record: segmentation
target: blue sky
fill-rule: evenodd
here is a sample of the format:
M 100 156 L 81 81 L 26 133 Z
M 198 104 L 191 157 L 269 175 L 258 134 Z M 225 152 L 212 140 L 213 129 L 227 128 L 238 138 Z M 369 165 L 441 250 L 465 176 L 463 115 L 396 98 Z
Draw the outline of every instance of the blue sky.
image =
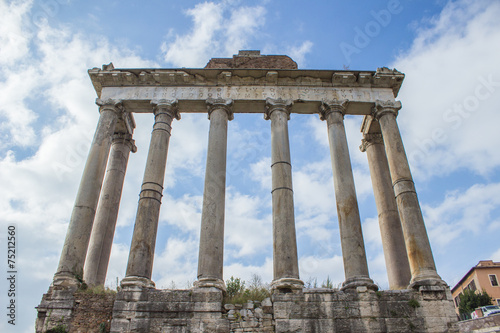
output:
M 87 70 L 111 62 L 119 68 L 144 67 L 203 67 L 211 57 L 230 57 L 241 49 L 259 49 L 264 54 L 287 54 L 297 61 L 300 69 L 333 69 L 374 70 L 385 65 L 407 74 L 398 98 L 404 104 L 398 118 L 440 276 L 452 287 L 468 269 L 482 259 L 500 260 L 498 236 L 500 229 L 500 156 L 498 149 L 500 110 L 500 21 L 499 1 L 294 1 L 120 1 L 66 0 L 14 1 L 0 0 L 0 206 L 1 216 L 0 244 L 5 244 L 7 225 L 18 226 L 18 326 L 8 326 L 4 317 L 0 322 L 1 332 L 32 332 L 36 314 L 34 309 L 47 289 L 55 272 L 87 152 L 99 114 Z M 254 272 L 268 282 L 272 279 L 272 250 L 270 178 L 270 124 L 260 115 L 237 115 L 229 124 L 225 245 L 225 280 L 232 275 L 249 279 Z M 153 276 L 158 287 L 184 287 L 196 278 L 199 231 L 209 121 L 203 115 L 186 115 L 174 123 L 169 152 Z M 293 172 L 295 208 L 301 279 L 323 281 L 329 276 L 337 285 L 344 281 L 326 126 L 317 116 L 292 115 L 289 125 Z M 130 157 L 107 282 L 112 289 L 124 274 L 153 118 L 149 115 L 137 115 L 136 143 L 139 151 Z M 366 156 L 358 150 L 360 117 L 346 117 L 345 121 L 371 277 L 383 288 L 387 288 L 387 278 Z M 5 280 L 0 279 L 0 304 L 7 304 Z M 1 245 L 0 254 L 5 258 L 5 245 Z

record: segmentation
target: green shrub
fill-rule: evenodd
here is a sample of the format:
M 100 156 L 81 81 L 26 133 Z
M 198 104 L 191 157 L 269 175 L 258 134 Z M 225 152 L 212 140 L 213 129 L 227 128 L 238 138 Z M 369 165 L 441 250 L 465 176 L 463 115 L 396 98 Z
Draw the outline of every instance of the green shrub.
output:
M 105 287 L 102 285 L 96 285 L 98 286 L 88 287 L 80 291 L 87 294 L 116 294 L 116 291 Z
M 270 293 L 268 285 L 263 283 L 259 275 L 254 274 L 248 284 L 249 288 L 245 287 L 245 281 L 243 281 L 239 278 L 234 278 L 233 276 L 228 280 L 226 282 L 226 295 L 224 301 L 225 303 L 238 304 L 243 304 L 249 301 L 261 301 L 270 296 Z
M 419 304 L 418 300 L 412 298 L 412 300 L 411 298 L 408 302 L 408 305 L 412 307 L 412 308 L 416 308 L 420 307 L 420 302 Z
M 329 276 L 327 276 L 327 280 L 322 283 L 322 288 L 334 289 L 333 288 L 333 283 Z

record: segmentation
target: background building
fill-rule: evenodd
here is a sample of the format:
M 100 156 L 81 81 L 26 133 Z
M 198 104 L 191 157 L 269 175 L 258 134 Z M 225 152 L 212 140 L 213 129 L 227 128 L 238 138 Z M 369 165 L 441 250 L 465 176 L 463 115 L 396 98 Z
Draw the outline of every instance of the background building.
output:
M 491 260 L 485 260 L 480 262 L 471 268 L 463 277 L 452 289 L 452 294 L 454 301 L 455 309 L 458 315 L 459 297 L 465 289 L 478 290 L 485 290 L 492 298 L 493 304 L 500 305 L 500 290 L 498 278 L 500 277 L 500 262 L 494 262 Z

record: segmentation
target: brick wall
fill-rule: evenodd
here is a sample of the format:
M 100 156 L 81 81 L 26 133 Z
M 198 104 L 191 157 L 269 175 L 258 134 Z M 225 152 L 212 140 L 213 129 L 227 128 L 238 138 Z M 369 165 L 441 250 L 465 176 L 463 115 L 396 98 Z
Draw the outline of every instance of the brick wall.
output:
M 111 323 L 113 306 L 116 294 L 110 293 L 95 294 L 79 292 L 75 294 L 75 305 L 69 331 L 77 333 L 100 333 L 109 332 Z

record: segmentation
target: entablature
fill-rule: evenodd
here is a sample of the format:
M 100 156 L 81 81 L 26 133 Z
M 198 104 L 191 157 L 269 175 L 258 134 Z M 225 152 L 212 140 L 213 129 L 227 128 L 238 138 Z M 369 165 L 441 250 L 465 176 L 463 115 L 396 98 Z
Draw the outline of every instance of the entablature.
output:
M 350 103 L 348 114 L 370 115 L 374 100 L 394 100 L 398 93 L 404 78 L 404 74 L 394 69 L 382 68 L 372 71 L 324 70 L 254 69 L 115 69 L 111 64 L 89 70 L 89 75 L 99 98 L 104 99 L 112 98 L 123 101 L 128 112 L 150 112 L 149 101 L 155 99 L 178 99 L 180 112 L 206 112 L 205 100 L 209 98 L 222 98 L 234 100 L 234 113 L 262 113 L 266 98 L 279 98 L 293 101 L 292 113 L 317 113 L 322 101 L 334 99 L 348 99 Z

